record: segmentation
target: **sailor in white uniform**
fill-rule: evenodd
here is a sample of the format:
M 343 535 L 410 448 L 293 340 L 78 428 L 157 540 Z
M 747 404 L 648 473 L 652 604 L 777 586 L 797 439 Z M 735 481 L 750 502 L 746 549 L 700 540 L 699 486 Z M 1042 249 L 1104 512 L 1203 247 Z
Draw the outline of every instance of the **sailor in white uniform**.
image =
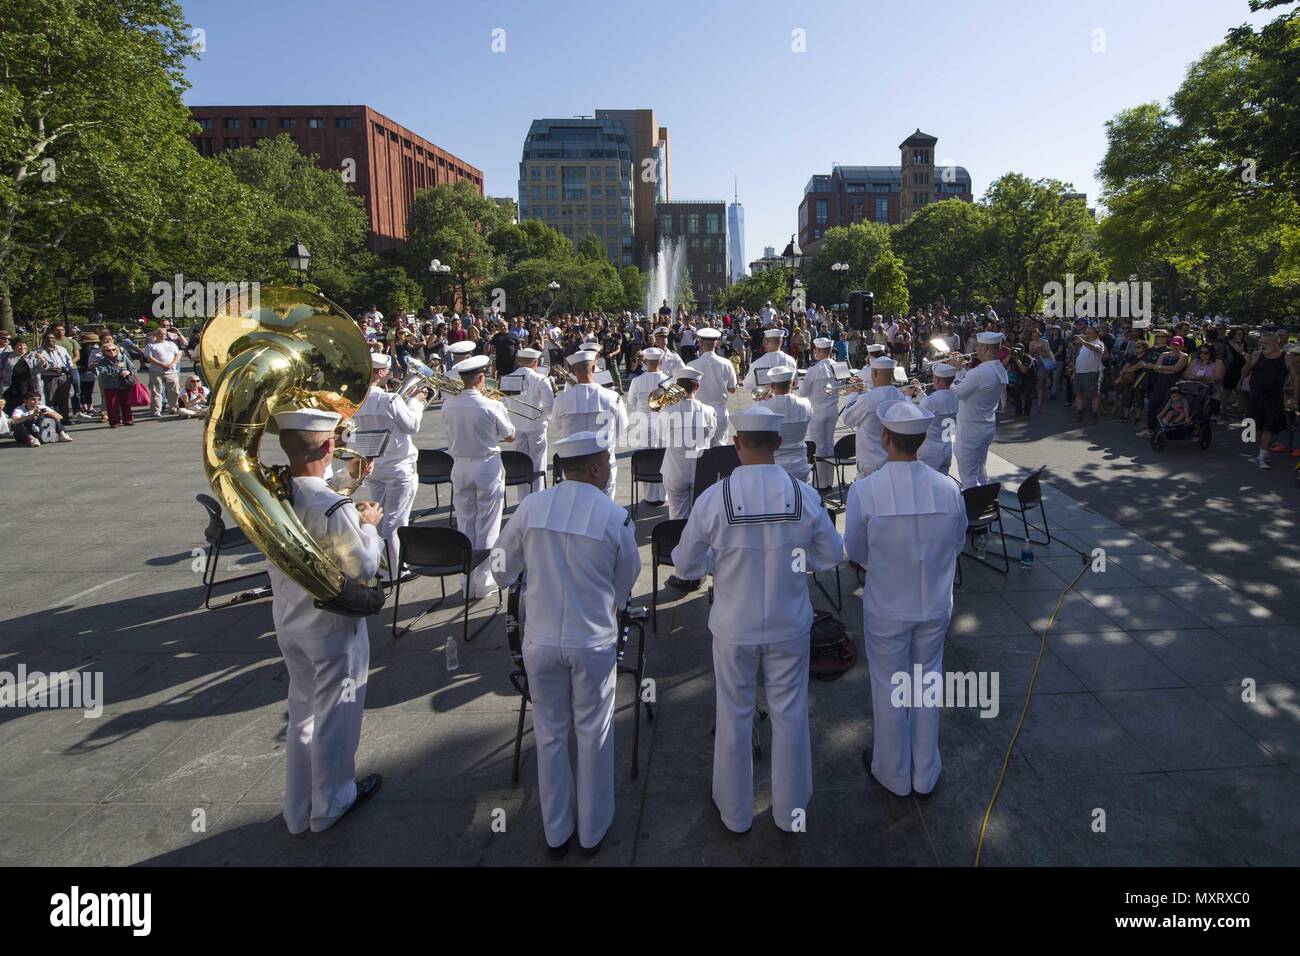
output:
M 896 363 L 893 359 L 881 356 L 870 360 L 870 389 L 853 389 L 841 415 L 844 423 L 856 429 L 856 445 L 857 473 L 859 478 L 868 476 L 884 464 L 886 456 L 882 443 L 879 413 L 885 406 L 906 398 L 893 382 Z
M 896 402 L 881 411 L 888 462 L 870 476 L 853 484 L 847 500 L 845 541 L 850 559 L 866 569 L 863 608 L 865 643 L 871 681 L 874 734 L 873 750 L 864 755 L 864 764 L 882 785 L 899 796 L 930 794 L 942 771 L 938 745 L 942 696 L 937 706 L 913 707 L 923 690 L 914 686 L 919 667 L 923 684 L 935 673 L 943 686 L 943 645 L 953 606 L 952 588 L 958 555 L 963 545 L 967 521 L 962 493 L 949 477 L 916 460 L 916 451 L 924 440 L 933 414 L 910 402 Z
M 537 349 L 523 348 L 517 352 L 517 367 L 515 372 L 500 381 L 503 389 L 508 387 L 512 379 L 521 383 L 522 391 L 514 397 L 520 403 L 541 410 L 528 413 L 537 416 L 534 420 L 519 413 L 515 401 L 508 399 L 503 402 L 518 436 L 519 450 L 528 454 L 533 464 L 533 471 L 540 473 L 530 487 L 530 493 L 541 490 L 546 482 L 544 476 L 548 467 L 547 421 L 552 414 L 555 396 L 553 387 L 548 377 L 540 372 L 537 367 L 541 354 Z
M 963 489 L 987 484 L 987 454 L 996 434 L 997 410 L 1009 377 L 998 356 L 1002 333 L 982 332 L 977 335 L 976 356 L 980 362 L 972 368 L 966 368 L 966 359 L 961 355 L 951 356 L 947 361 L 959 368 L 951 389 L 959 400 L 954 453 L 956 458 L 958 475 Z
M 746 374 L 743 386 L 750 391 L 759 386 L 758 375 L 759 370 L 765 371 L 775 367 L 787 367 L 797 369 L 797 363 L 793 356 L 780 350 L 785 333 L 782 329 L 772 328 L 764 332 L 763 345 L 764 352 L 754 360 Z
M 659 348 L 652 347 L 642 350 L 645 371 L 631 380 L 627 389 L 627 400 L 629 408 L 629 426 L 628 433 L 637 448 L 654 448 L 663 447 L 660 432 L 660 413 L 649 406 L 649 396 L 660 386 L 673 380 L 659 368 L 664 354 Z M 644 503 L 654 506 L 662 505 L 664 501 L 664 491 L 662 483 L 642 484 Z
M 625 606 L 641 568 L 634 527 L 626 511 L 604 494 L 610 462 L 608 449 L 595 432 L 579 432 L 554 443 L 565 481 L 524 498 L 496 543 L 502 561 L 494 573 L 500 586 L 507 587 L 524 571 L 527 613 L 522 650 L 533 707 L 540 803 L 546 840 L 553 856 L 563 856 L 576 834 L 583 853 L 597 853 L 614 816 L 614 724 L 618 629 L 617 610 Z M 568 757 L 570 728 L 576 733 L 577 777 Z
M 766 407 L 782 416 L 781 435 L 781 444 L 774 457 L 775 463 L 783 468 L 787 473 L 801 481 L 808 482 L 810 474 L 806 442 L 815 407 L 808 399 L 792 393 L 795 370 L 788 368 L 774 368 L 768 374 L 774 396 L 764 401 L 756 403 L 755 407 Z
M 449 396 L 444 403 L 444 421 L 448 439 L 448 451 L 455 461 L 452 470 L 453 505 L 459 530 L 468 537 L 474 550 L 491 550 L 498 538 L 505 497 L 505 478 L 499 443 L 515 441 L 516 432 L 502 403 L 488 399 L 481 393 L 489 358 L 479 354 L 452 366 L 452 373 L 460 376 L 466 388 L 458 394 Z M 471 599 L 479 599 L 497 591 L 489 567 L 491 562 L 483 561 L 474 569 L 466 585 Z
M 686 365 L 681 356 L 669 347 L 669 329 L 662 326 L 654 330 L 654 346 L 664 353 L 661 360 L 661 369 L 671 377 L 675 378 L 677 372 Z
M 595 383 L 597 352 L 588 350 L 579 350 L 568 356 L 566 361 L 577 382 L 565 388 L 555 399 L 552 412 L 552 435 L 556 442 L 579 432 L 594 432 L 600 435 L 608 450 L 610 465 L 606 494 L 614 498 L 617 479 L 616 446 L 622 441 L 627 430 L 627 413 L 618 394 Z
M 357 430 L 382 430 L 389 434 L 383 454 L 372 461 L 373 469 L 366 480 L 368 487 L 384 511 L 384 520 L 379 532 L 386 542 L 390 577 L 395 580 L 400 575 L 396 568 L 399 545 L 396 529 L 407 525 L 419 485 L 416 464 L 419 455 L 413 437 L 419 432 L 428 395 L 424 390 L 406 400 L 380 386 L 390 375 L 391 357 L 382 353 L 371 353 L 372 384 L 352 420 Z
M 272 612 L 278 644 L 289 676 L 284 818 L 291 834 L 324 830 L 372 797 L 383 781 L 377 773 L 355 781 L 355 757 L 360 738 L 369 660 L 367 620 L 315 607 L 315 597 L 273 564 L 268 569 L 273 593 Z M 334 430 L 341 416 L 327 411 L 303 409 L 278 413 L 279 442 L 287 456 L 294 510 L 307 532 L 350 580 L 367 581 L 376 575 L 385 544 L 377 531 L 384 513 L 373 501 L 357 506 L 327 486 L 326 477 L 334 451 Z
M 934 417 L 929 426 L 926 438 L 918 452 L 917 459 L 947 476 L 951 465 L 953 436 L 955 432 L 959 401 L 951 386 L 958 369 L 954 366 L 941 362 L 930 365 L 933 388 L 920 402 L 920 407 L 932 413 Z
M 679 573 L 695 579 L 712 574 L 716 593 L 710 614 L 716 689 L 716 725 L 712 795 L 725 827 L 743 833 L 753 824 L 752 723 L 760 674 L 764 685 L 772 730 L 771 774 L 773 820 L 782 831 L 801 829 L 813 791 L 808 713 L 810 630 L 813 618 L 806 573 L 833 569 L 844 557 L 843 543 L 817 493 L 773 463 L 780 441 L 781 415 L 757 405 L 733 416 L 736 432 L 734 441 L 741 463 L 729 476 L 705 490 L 696 503 L 671 558 Z
M 721 337 L 720 329 L 705 327 L 698 330 L 696 336 L 699 341 L 700 355 L 687 366 L 699 370 L 702 375 L 696 399 L 714 410 L 717 423 L 711 442 L 711 448 L 727 443 L 728 424 L 729 420 L 727 405 L 728 398 L 737 391 L 737 379 L 734 365 L 717 353 L 716 347 Z
M 839 409 L 839 393 L 826 395 L 826 386 L 838 384 L 832 356 L 834 345 L 833 340 L 822 337 L 813 341 L 815 363 L 807 372 L 799 389 L 799 396 L 811 403 L 812 414 L 807 436 L 815 443 L 815 454 L 819 457 L 832 457 Z M 826 462 L 817 462 L 815 487 L 823 491 L 833 484 L 835 472 L 834 467 Z
M 666 451 L 662 469 L 670 519 L 686 518 L 690 512 L 697 461 L 704 450 L 710 447 L 717 424 L 716 414 L 711 407 L 700 402 L 695 396 L 703 373 L 686 366 L 677 373 L 676 384 L 688 392 L 688 397 L 664 409 L 660 415 L 661 433 Z

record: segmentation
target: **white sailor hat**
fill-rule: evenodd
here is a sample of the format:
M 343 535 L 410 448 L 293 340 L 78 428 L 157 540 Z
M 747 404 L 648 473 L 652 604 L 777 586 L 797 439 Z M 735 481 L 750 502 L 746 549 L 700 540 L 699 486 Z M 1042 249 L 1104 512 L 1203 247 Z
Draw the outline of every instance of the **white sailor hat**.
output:
M 370 358 L 372 369 L 386 369 L 390 367 L 391 363 L 391 357 L 384 353 L 372 352 Z
M 873 355 L 881 354 L 886 351 L 886 347 L 882 344 L 872 344 L 867 346 L 866 350 L 868 354 Z
M 573 458 L 579 458 L 608 451 L 608 445 L 601 435 L 590 431 L 581 431 L 552 443 L 552 450 L 560 459 Z
M 669 336 L 669 331 L 667 327 L 661 327 L 654 329 L 653 335 L 657 337 L 660 336 Z
M 476 346 L 474 342 L 467 339 L 459 342 L 453 343 L 448 346 L 448 351 L 457 356 L 461 356 L 471 353 L 475 350 Z
M 274 418 L 279 430 L 297 430 L 317 432 L 332 432 L 343 417 L 339 413 L 326 410 L 307 408 L 302 408 L 276 413 Z
M 871 370 L 891 370 L 895 368 L 897 364 L 893 359 L 882 356 L 881 357 L 873 358 L 870 363 Z
M 783 338 L 786 334 L 784 330 L 779 328 L 772 328 L 764 331 L 764 338 Z
M 541 352 L 538 350 L 530 348 L 523 348 L 518 350 L 517 355 L 518 358 L 526 360 L 531 360 L 541 358 Z
M 683 379 L 697 381 L 702 380 L 702 372 L 697 369 L 686 366 L 677 371 L 675 377 L 680 380 Z
M 452 366 L 451 372 L 458 375 L 464 375 L 477 372 L 485 368 L 489 363 L 489 358 L 484 355 L 478 355 L 463 360 Z
M 925 433 L 934 417 L 933 413 L 909 401 L 898 401 L 887 404 L 878 412 L 880 420 L 886 429 L 897 434 L 917 435 Z
M 953 378 L 957 373 L 957 368 L 942 362 L 931 364 L 930 369 L 932 377 L 945 378 Z
M 823 337 L 818 337 L 813 340 L 814 347 L 820 349 L 830 349 L 834 347 L 834 341 L 831 339 Z
M 706 327 L 698 330 L 696 334 L 698 338 L 706 340 L 715 340 L 720 338 L 722 334 L 720 330 L 710 327 Z
M 767 374 L 767 379 L 769 383 L 782 383 L 792 381 L 796 373 L 795 369 L 787 367 L 772 368 Z
M 784 420 L 783 415 L 765 406 L 759 405 L 731 414 L 731 422 L 737 432 L 779 432 Z
M 993 345 L 1002 343 L 1004 337 L 1002 333 L 998 332 L 980 332 L 977 336 L 977 342 L 982 345 Z
M 654 347 L 643 349 L 643 358 L 648 361 L 658 361 L 662 359 L 664 355 L 664 350 Z
M 589 351 L 580 349 L 566 357 L 566 363 L 571 366 L 584 363 L 594 363 L 596 359 L 596 353 Z
M 604 349 L 598 342 L 591 341 L 589 340 L 582 343 L 579 347 L 579 351 L 592 352 L 598 354 Z

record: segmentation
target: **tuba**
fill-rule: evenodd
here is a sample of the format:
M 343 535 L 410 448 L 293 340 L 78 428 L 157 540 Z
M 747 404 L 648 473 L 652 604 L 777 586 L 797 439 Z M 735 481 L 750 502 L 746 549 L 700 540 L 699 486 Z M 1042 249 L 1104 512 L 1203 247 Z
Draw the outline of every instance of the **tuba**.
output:
M 290 479 L 285 468 L 264 466 L 259 459 L 260 442 L 276 412 L 303 406 L 331 410 L 350 419 L 367 393 L 371 372 L 370 353 L 358 325 L 344 310 L 317 293 L 304 288 L 262 286 L 257 307 L 243 312 L 238 295 L 228 298 L 206 324 L 199 345 L 198 367 L 212 394 L 203 437 L 203 458 L 206 475 L 218 500 L 247 537 L 281 571 L 315 597 L 318 606 L 346 613 L 360 614 L 356 582 L 350 581 L 305 529 L 292 507 Z

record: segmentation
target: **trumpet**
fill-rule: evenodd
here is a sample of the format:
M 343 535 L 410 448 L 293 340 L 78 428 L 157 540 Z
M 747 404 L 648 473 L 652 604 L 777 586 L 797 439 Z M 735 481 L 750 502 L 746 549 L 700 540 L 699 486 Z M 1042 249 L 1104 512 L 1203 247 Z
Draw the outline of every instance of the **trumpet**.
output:
M 921 383 L 914 380 L 909 384 L 899 387 L 900 392 L 912 400 L 918 400 L 934 388 L 932 383 Z
M 658 411 L 665 407 L 676 404 L 686 398 L 689 394 L 681 386 L 671 383 L 665 383 L 652 390 L 647 397 L 647 404 L 653 410 Z
M 549 378 L 554 391 L 561 391 L 563 388 L 576 383 L 576 377 L 562 364 L 553 364 L 550 369 Z
M 823 387 L 823 393 L 829 397 L 837 396 L 842 392 L 848 390 L 856 390 L 860 387 L 865 387 L 865 382 L 856 374 L 843 381 L 838 382 L 828 383 Z

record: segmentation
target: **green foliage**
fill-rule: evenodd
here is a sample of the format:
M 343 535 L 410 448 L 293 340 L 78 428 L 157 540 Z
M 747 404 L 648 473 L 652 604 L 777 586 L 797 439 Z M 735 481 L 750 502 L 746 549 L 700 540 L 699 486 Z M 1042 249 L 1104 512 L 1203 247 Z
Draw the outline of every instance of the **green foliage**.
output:
M 743 277 L 726 289 L 716 307 L 725 311 L 738 309 L 742 307 L 751 312 L 759 310 L 770 300 L 775 307 L 784 308 L 789 296 L 791 273 L 784 269 L 774 269 L 757 272 L 753 275 Z
M 988 255 L 992 234 L 992 216 L 988 206 L 951 199 L 923 206 L 909 220 L 893 229 L 893 248 L 905 262 L 910 300 L 914 305 L 931 305 L 942 295 L 948 307 L 965 310 L 977 308 L 996 297 L 991 290 L 991 270 Z M 841 292 L 839 302 L 848 301 Z
M 619 272 L 624 291 L 622 308 L 631 311 L 641 311 L 644 307 L 646 287 L 646 276 L 636 265 L 629 265 L 622 268 Z
M 488 234 L 488 243 L 502 260 L 505 269 L 512 269 L 521 262 L 528 259 L 566 260 L 574 256 L 573 244 L 557 230 L 538 220 L 527 220 L 521 223 L 507 223 Z
M 874 293 L 877 311 L 901 313 L 906 312 L 909 300 L 906 273 L 903 261 L 893 250 L 889 227 L 880 223 L 865 222 L 827 230 L 815 258 L 803 268 L 807 301 L 825 305 L 847 302 L 848 291 L 863 288 Z M 838 262 L 848 263 L 849 268 L 846 273 L 835 272 L 831 267 Z
M 479 195 L 473 185 L 465 180 L 419 191 L 416 195 L 407 221 L 408 239 L 404 257 L 406 268 L 422 284 L 427 299 L 434 300 L 440 293 L 440 283 L 428 269 L 434 258 L 451 267 L 450 277 L 462 301 L 472 303 L 480 301 L 491 278 L 501 272 L 502 258 L 487 239 L 491 233 L 507 224 L 509 211 L 493 200 Z
M 577 248 L 577 257 L 594 261 L 608 260 L 606 249 L 603 241 L 593 233 L 588 233 L 580 241 Z

